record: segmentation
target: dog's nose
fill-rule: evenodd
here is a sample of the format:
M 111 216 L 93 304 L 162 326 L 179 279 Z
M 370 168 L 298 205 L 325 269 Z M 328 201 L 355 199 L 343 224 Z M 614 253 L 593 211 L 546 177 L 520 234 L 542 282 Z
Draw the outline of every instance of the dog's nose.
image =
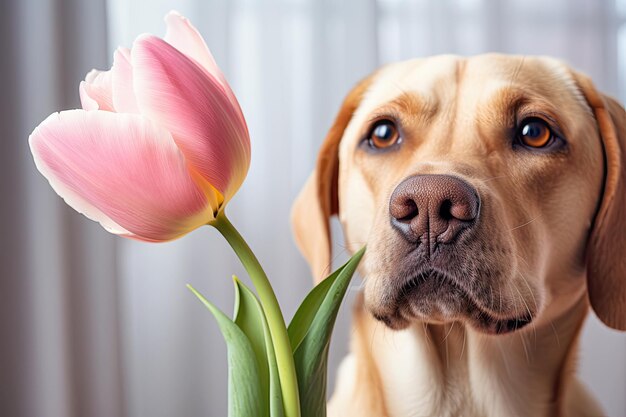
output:
M 480 209 L 480 201 L 476 189 L 462 179 L 448 175 L 414 175 L 402 181 L 393 192 L 390 199 L 391 224 L 408 240 L 412 242 L 428 242 L 431 249 L 438 243 L 451 243 L 459 234 L 463 230 L 473 225 Z

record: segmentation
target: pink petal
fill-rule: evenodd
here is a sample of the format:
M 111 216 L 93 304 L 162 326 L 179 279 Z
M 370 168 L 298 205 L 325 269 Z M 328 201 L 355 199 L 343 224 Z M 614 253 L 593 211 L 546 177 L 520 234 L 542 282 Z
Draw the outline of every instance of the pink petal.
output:
M 165 18 L 167 30 L 164 40 L 188 57 L 194 60 L 218 80 L 224 86 L 228 88 L 228 85 L 222 72 L 217 65 L 208 47 L 197 30 L 190 21 L 176 11 L 170 11 Z
M 237 109 L 238 115 L 241 119 L 241 123 L 245 124 L 245 120 L 237 100 L 221 70 L 218 66 L 205 41 L 197 30 L 189 20 L 176 11 L 171 10 L 166 16 L 165 20 L 167 28 L 166 34 L 164 40 L 193 61 L 207 71 L 209 75 L 215 78 L 223 88 L 224 94 L 226 94 L 233 106 Z
M 101 111 L 72 110 L 52 114 L 36 128 L 29 138 L 31 149 L 38 169 L 49 181 L 54 190 L 71 206 L 88 217 L 99 222 L 109 231 L 147 241 L 164 241 L 176 238 L 213 219 L 213 213 L 218 204 L 215 192 L 209 189 L 201 190 L 188 170 L 185 159 L 166 130 L 138 115 L 130 114 L 118 114 Z
M 189 163 L 206 181 L 213 186 L 228 200 L 236 192 L 246 175 L 250 161 L 250 146 L 247 128 L 244 120 L 239 115 L 239 109 L 233 105 L 217 81 L 200 68 L 186 56 L 161 39 L 148 35 L 144 35 L 136 40 L 132 50 L 132 64 L 134 72 L 136 97 L 141 113 L 163 126 L 170 132 Z
M 80 83 L 79 90 L 81 103 L 84 110 L 100 110 L 113 111 L 111 71 L 101 71 L 93 69 L 87 74 L 84 81 Z
M 114 54 L 114 63 L 111 71 L 112 75 L 112 94 L 113 104 L 116 112 L 121 113 L 139 113 L 133 89 L 133 79 L 132 68 L 130 60 L 130 49 L 119 47 Z

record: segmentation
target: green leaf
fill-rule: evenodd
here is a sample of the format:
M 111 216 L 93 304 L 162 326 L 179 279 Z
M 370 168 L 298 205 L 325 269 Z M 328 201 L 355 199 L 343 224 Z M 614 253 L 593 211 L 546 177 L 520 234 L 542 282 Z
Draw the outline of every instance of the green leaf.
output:
M 294 353 L 308 332 L 312 322 L 329 290 L 339 274 L 345 268 L 345 264 L 338 269 L 311 290 L 299 307 L 291 321 L 288 328 L 288 332 L 291 346 Z
M 229 383 L 228 396 L 228 417 L 244 417 L 257 416 L 262 408 L 262 398 L 258 367 L 254 352 L 249 339 L 236 324 L 190 285 L 186 285 L 214 316 L 227 344 L 228 352 Z
M 302 337 L 294 352 L 294 359 L 297 373 L 302 417 L 326 417 L 326 409 L 327 362 L 331 336 L 338 311 L 352 277 L 366 249 L 362 248 L 343 266 L 336 272 L 326 279 L 331 281 L 326 290 L 314 288 L 305 299 L 294 317 L 297 321 L 291 323 L 289 327 L 290 338 L 296 342 Z M 294 329 L 305 325 L 306 329 Z
M 276 359 L 268 324 L 260 303 L 254 293 L 241 282 L 237 277 L 233 277 L 235 285 L 236 299 L 234 321 L 247 336 L 255 353 L 261 382 L 262 408 L 264 412 L 256 415 L 276 417 L 283 417 L 284 413 L 281 390 Z

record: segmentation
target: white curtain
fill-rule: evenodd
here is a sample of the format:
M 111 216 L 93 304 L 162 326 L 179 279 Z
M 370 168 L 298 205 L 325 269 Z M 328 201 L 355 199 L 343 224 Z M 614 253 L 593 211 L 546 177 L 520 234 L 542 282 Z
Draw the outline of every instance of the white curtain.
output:
M 36 171 L 27 144 L 28 134 L 41 120 L 54 111 L 77 106 L 76 83 L 92 65 L 108 65 L 106 4 L 104 0 L 85 2 L 78 0 L 0 1 L 0 77 L 2 84 L 0 99 L 0 125 L 2 129 L 0 160 L 0 180 L 2 196 L 0 212 L 0 416 L 102 416 L 125 415 L 121 374 L 120 337 L 117 281 L 115 272 L 116 258 L 116 240 L 67 208 Z
M 116 417 L 226 416 L 226 355 L 224 343 L 210 315 L 184 287 L 189 281 L 225 311 L 233 310 L 232 274 L 246 275 L 217 231 L 205 228 L 172 243 L 154 245 L 117 239 L 65 206 L 36 172 L 25 142 L 30 131 L 52 111 L 78 106 L 77 84 L 91 67 L 108 68 L 115 46 L 129 46 L 139 33 L 164 34 L 163 15 L 173 7 L 189 17 L 203 34 L 241 102 L 252 135 L 252 164 L 248 179 L 229 207 L 229 215 L 266 267 L 288 318 L 311 286 L 307 268 L 294 247 L 288 226 L 289 206 L 313 166 L 316 152 L 343 96 L 357 80 L 385 62 L 443 53 L 474 54 L 491 51 L 558 56 L 591 75 L 604 91 L 626 99 L 626 31 L 622 30 L 624 4 L 606 0 L 279 0 L 3 0 L 0 11 L 0 75 L 3 85 L 0 119 L 3 130 L 0 175 L 2 190 L 0 253 L 0 415 L 38 417 Z M 612 417 L 626 416 L 626 336 L 606 329 L 593 317 L 586 327 L 582 343 L 581 375 Z M 346 352 L 351 309 L 344 307 L 334 336 L 331 370 Z M 338 262 L 346 258 L 339 236 L 335 244 Z M 351 296 L 359 289 L 356 280 Z

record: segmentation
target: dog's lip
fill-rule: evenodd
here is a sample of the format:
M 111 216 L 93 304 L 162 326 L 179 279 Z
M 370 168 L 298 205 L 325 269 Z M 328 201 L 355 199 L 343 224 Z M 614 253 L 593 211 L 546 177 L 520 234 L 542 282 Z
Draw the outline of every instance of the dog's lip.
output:
M 407 278 L 398 292 L 398 300 L 407 297 L 412 291 L 412 290 L 417 288 L 428 279 L 433 279 L 440 278 L 445 281 L 462 290 L 466 293 L 447 272 L 430 267 L 426 267 L 416 271 Z
M 510 333 L 521 329 L 532 322 L 533 318 L 531 311 L 522 316 L 503 318 L 481 306 L 474 298 L 471 293 L 467 291 L 452 277 L 447 272 L 429 267 L 420 270 L 410 276 L 402 286 L 398 292 L 397 301 L 408 298 L 413 290 L 419 287 L 421 282 L 426 282 L 427 279 L 434 279 L 437 277 L 460 289 L 471 306 L 473 313 L 469 315 L 470 322 L 484 333 L 496 335 Z M 391 327 L 399 327 L 397 326 L 391 326 L 392 317 L 374 317 L 377 319 L 384 322 Z M 401 317 L 397 310 L 393 316 L 403 322 L 409 321 Z
M 504 334 L 513 332 L 521 329 L 532 322 L 532 315 L 528 314 L 527 315 L 511 319 L 505 320 L 500 319 L 490 318 L 491 320 L 483 324 L 481 328 L 485 333 L 492 334 Z
M 415 273 L 410 277 L 406 281 L 400 289 L 399 293 L 400 297 L 406 297 L 411 291 L 419 286 L 421 282 L 425 282 L 426 278 L 431 278 L 436 275 L 440 276 L 444 279 L 449 281 L 456 286 L 455 281 L 451 281 L 447 274 L 436 270 L 432 268 L 426 268 L 422 270 Z

